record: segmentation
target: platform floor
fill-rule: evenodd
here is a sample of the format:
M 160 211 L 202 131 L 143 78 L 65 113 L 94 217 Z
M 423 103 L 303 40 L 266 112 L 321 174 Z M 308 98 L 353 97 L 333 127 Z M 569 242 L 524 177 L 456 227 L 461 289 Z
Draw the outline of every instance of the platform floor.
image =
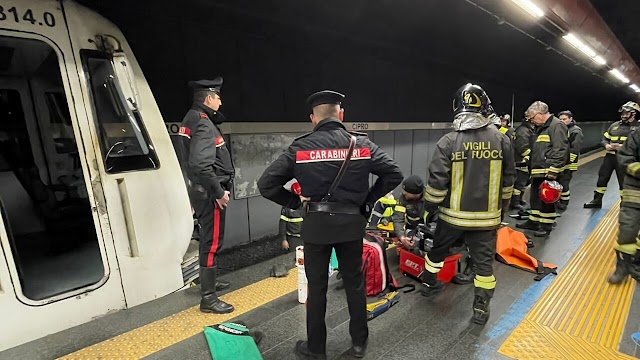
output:
M 605 279 L 613 263 L 612 243 L 615 239 L 619 201 L 616 179 L 612 178 L 601 210 L 582 209 L 582 204 L 591 199 L 602 157 L 581 166 L 571 185 L 572 200 L 568 210 L 559 218 L 557 227 L 547 239 L 531 237 L 536 245 L 530 253 L 541 260 L 559 265 L 558 276 L 550 275 L 537 283 L 533 274 L 495 262 L 494 268 L 498 284 L 492 304 L 490 321 L 483 327 L 470 323 L 474 286 L 448 284 L 443 294 L 431 299 L 422 297 L 419 291 L 403 294 L 399 303 L 379 317 L 369 322 L 370 336 L 366 359 L 597 359 L 630 358 L 637 355 L 637 347 L 630 336 L 640 330 L 640 296 L 635 282 L 629 281 L 618 287 L 607 285 Z M 0 353 L 0 359 L 51 359 L 61 357 L 67 359 L 212 359 L 202 332 L 202 326 L 229 320 L 242 320 L 253 329 L 264 331 L 265 337 L 259 347 L 265 359 L 297 359 L 292 350 L 296 341 L 305 338 L 305 307 L 297 302 L 294 252 L 223 276 L 234 285 L 222 298 L 236 305 L 237 311 L 228 315 L 208 315 L 198 312 L 199 289 L 194 287 L 130 309 L 117 312 L 85 324 Z M 336 290 L 337 280 L 332 276 L 329 287 L 327 311 L 328 339 L 328 359 L 349 359 L 344 354 L 351 344 L 348 332 L 348 315 L 344 291 Z M 282 262 L 292 268 L 288 277 L 279 279 L 268 278 L 271 265 Z M 397 254 L 389 250 L 390 267 L 397 269 Z M 394 272 L 400 284 L 412 281 Z

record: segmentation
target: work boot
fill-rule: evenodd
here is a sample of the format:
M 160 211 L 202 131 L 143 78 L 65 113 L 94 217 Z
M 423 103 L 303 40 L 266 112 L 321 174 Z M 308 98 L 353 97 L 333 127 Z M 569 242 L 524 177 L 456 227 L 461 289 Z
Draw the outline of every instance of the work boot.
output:
M 366 343 L 363 345 L 354 345 L 347 351 L 347 355 L 350 356 L 357 358 L 362 358 L 365 356 L 366 352 L 367 345 Z
M 630 263 L 632 259 L 631 255 L 616 251 L 616 267 L 614 272 L 609 276 L 608 281 L 611 284 L 619 284 L 624 281 L 629 274 L 628 268 L 628 264 Z
M 473 314 L 472 321 L 476 324 L 482 325 L 486 324 L 490 314 L 490 308 L 489 304 L 491 299 L 486 299 L 479 295 L 475 295 L 473 306 Z
M 594 199 L 588 203 L 586 203 L 584 204 L 584 208 L 602 208 L 602 199 L 604 195 L 604 194 L 596 192 L 594 192 Z
M 216 276 L 217 266 L 211 267 L 200 267 L 201 291 L 202 298 L 200 305 L 200 311 L 207 313 L 213 313 L 222 314 L 234 312 L 234 307 L 231 305 L 226 303 L 218 298 L 216 294 Z
M 544 237 L 549 236 L 551 232 L 553 229 L 553 225 L 551 224 L 541 224 L 539 230 L 535 231 L 533 235 L 537 237 Z
M 319 354 L 313 353 L 309 350 L 308 346 L 308 342 L 306 341 L 299 340 L 296 344 L 295 349 L 295 353 L 307 359 L 313 359 L 326 360 L 327 358 L 326 354 Z
M 472 257 L 467 258 L 466 266 L 463 272 L 455 275 L 451 280 L 452 283 L 459 285 L 465 285 L 473 283 L 475 278 L 475 273 L 472 269 Z
M 516 224 L 516 228 L 520 228 L 521 229 L 538 231 L 540 227 L 540 225 L 539 223 L 528 219 L 524 223 Z
M 423 283 L 423 287 L 421 291 L 422 296 L 429 297 L 436 295 L 441 292 L 444 288 L 444 282 L 443 282 L 439 280 L 435 280 L 437 281 L 432 285 L 431 285 L 427 283 Z
M 509 208 L 511 210 L 522 210 L 523 208 L 522 204 L 521 203 L 521 195 L 513 195 L 511 199 L 510 205 Z
M 524 208 L 527 204 L 527 201 L 523 200 L 525 199 L 523 198 L 520 199 L 520 203 Z

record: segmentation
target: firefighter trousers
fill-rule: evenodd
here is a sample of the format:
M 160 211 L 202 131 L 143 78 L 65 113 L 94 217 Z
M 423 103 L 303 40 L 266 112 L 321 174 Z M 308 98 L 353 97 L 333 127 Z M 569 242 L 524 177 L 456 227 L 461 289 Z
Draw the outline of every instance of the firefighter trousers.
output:
M 619 215 L 619 230 L 617 244 L 615 247 L 616 250 L 626 254 L 635 255 L 640 245 L 640 237 L 638 236 L 640 231 L 640 188 L 626 186 L 622 191 L 622 200 Z
M 597 184 L 596 192 L 602 194 L 606 193 L 607 186 L 613 172 L 615 171 L 617 176 L 618 181 L 619 189 L 623 189 L 624 178 L 625 174 L 625 169 L 619 166 L 617 160 L 616 155 L 614 154 L 607 153 L 604 158 L 603 162 L 599 170 Z
M 328 267 L 333 249 L 335 249 L 346 294 L 349 314 L 350 315 L 349 330 L 353 345 L 362 346 L 366 343 L 368 336 L 365 287 L 361 266 L 362 262 L 363 244 L 362 237 L 345 242 L 332 244 L 319 244 L 304 242 L 305 271 L 308 282 L 307 313 L 307 331 L 308 349 L 312 352 L 318 354 L 326 354 L 326 344 L 327 332 L 325 320 L 326 310 L 326 295 L 328 287 Z
M 542 202 L 539 196 L 539 187 L 546 178 L 540 177 L 531 178 L 530 204 L 532 209 L 528 220 L 541 224 L 545 229 L 550 231 L 552 226 L 555 222 L 556 215 L 555 204 L 549 204 Z
M 523 196 L 525 189 L 529 182 L 530 177 L 528 170 L 525 166 L 524 168 L 517 168 L 516 175 L 516 179 L 515 179 L 513 195 L 518 196 Z
M 222 247 L 224 235 L 226 209 L 221 209 L 212 195 L 200 198 L 190 198 L 200 227 L 199 238 L 199 263 L 200 267 L 211 267 L 215 265 L 215 257 L 220 248 Z
M 438 220 L 437 226 L 434 236 L 433 248 L 429 251 L 425 257 L 425 275 L 423 278 L 427 283 L 433 285 L 436 281 L 437 274 L 443 266 L 445 258 L 450 255 L 450 248 L 460 239 L 464 240 L 468 248 L 470 256 L 473 260 L 473 267 L 476 273 L 474 281 L 475 289 L 475 294 L 485 299 L 492 298 L 496 284 L 496 280 L 493 274 L 493 264 L 496 247 L 497 230 L 462 230 L 455 227 L 442 220 Z
M 560 200 L 568 204 L 570 200 L 570 183 L 572 179 L 573 173 L 574 171 L 570 170 L 566 170 L 559 174 L 557 181 L 562 185 L 563 189 L 562 191 Z

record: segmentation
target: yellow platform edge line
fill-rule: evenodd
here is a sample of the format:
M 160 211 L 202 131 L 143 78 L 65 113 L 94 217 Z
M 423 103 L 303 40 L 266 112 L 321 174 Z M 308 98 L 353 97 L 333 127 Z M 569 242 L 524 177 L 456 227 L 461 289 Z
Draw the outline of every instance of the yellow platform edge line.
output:
M 606 280 L 615 263 L 613 247 L 617 238 L 619 203 L 618 201 L 607 213 L 579 248 L 561 272 L 522 321 L 499 348 L 498 352 L 506 356 L 523 360 L 530 359 L 634 359 L 617 351 L 627 319 L 636 282 L 629 278 L 621 285 L 610 285 Z M 599 153 L 590 156 L 586 160 L 591 161 L 597 155 L 603 156 Z
M 199 311 L 199 305 L 190 308 L 109 339 L 69 354 L 60 358 L 65 360 L 78 359 L 138 359 L 154 353 L 202 332 L 205 326 L 211 325 L 227 321 L 270 302 L 297 289 L 297 269 L 293 268 L 287 276 L 282 278 L 275 278 L 271 277 L 249 285 L 220 297 L 224 301 L 234 305 L 235 311 L 229 314 L 206 314 Z

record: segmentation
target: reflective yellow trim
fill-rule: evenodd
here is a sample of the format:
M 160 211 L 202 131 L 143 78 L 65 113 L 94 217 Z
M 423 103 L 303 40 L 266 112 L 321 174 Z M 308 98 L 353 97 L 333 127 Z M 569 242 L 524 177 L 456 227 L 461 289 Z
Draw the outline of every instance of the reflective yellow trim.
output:
M 382 217 L 390 217 L 392 216 L 394 211 L 393 208 L 389 207 L 388 208 L 387 207 L 382 215 Z
M 607 132 L 606 131 L 603 135 L 604 137 L 610 140 L 611 140 L 611 137 L 609 133 Z
M 394 210 L 402 213 L 406 213 L 406 207 L 400 205 L 396 205 L 394 208 Z
M 450 208 L 452 209 L 459 210 L 460 208 L 463 187 L 464 171 L 464 162 L 454 162 L 452 168 L 452 186 L 451 184 L 452 193 L 450 199 Z
M 619 139 L 619 137 L 617 136 L 612 136 L 611 135 L 610 140 L 614 141 L 618 141 Z
M 570 200 L 570 196 L 568 195 L 566 196 L 561 196 L 560 199 L 565 201 L 569 201 Z
M 572 171 L 577 171 L 578 169 L 578 163 L 573 163 L 575 164 L 571 164 L 567 165 L 567 168 Z
M 436 197 L 443 197 L 447 195 L 448 191 L 447 189 L 443 190 L 436 189 L 432 187 L 429 185 L 427 185 L 425 189 L 426 192 Z
M 470 220 L 479 219 L 493 219 L 501 216 L 501 210 L 499 209 L 491 211 L 483 212 L 471 212 L 467 211 L 455 210 L 448 208 L 444 207 L 440 207 L 439 209 L 441 213 L 447 215 L 461 219 L 466 219 Z
M 636 203 L 640 204 L 640 191 L 636 190 L 627 189 L 623 189 L 621 193 L 622 200 L 623 202 L 632 203 Z
M 491 159 L 489 169 L 488 206 L 488 211 L 494 211 L 500 209 L 500 192 L 501 186 L 500 181 L 502 170 L 502 160 L 492 160 Z
M 532 169 L 531 172 L 532 175 L 545 174 L 548 172 L 548 169 Z
M 516 170 L 523 172 L 528 173 L 528 167 L 516 167 Z
M 506 134 L 507 133 L 509 129 L 505 127 L 501 127 L 500 129 L 499 127 L 499 131 L 503 134 Z
M 495 289 L 496 285 L 496 280 L 494 276 L 493 275 L 489 276 L 484 276 L 476 275 L 474 281 L 474 286 L 478 288 L 486 289 L 491 290 L 491 289 Z
M 627 166 L 626 172 L 630 175 L 632 176 L 636 176 L 636 174 L 640 168 L 640 162 L 633 162 Z
M 406 214 L 406 218 L 411 221 L 416 221 L 422 219 L 419 217 L 411 217 L 407 215 Z
M 304 221 L 303 220 L 303 218 L 289 218 L 283 215 L 281 215 L 280 218 L 281 219 L 285 221 L 295 223 Z
M 424 199 L 429 202 L 435 204 L 439 204 L 444 201 L 445 197 L 444 196 L 440 197 L 438 197 L 432 196 L 432 195 L 425 192 L 424 195 Z
M 638 247 L 636 243 L 632 244 L 616 244 L 613 248 L 623 253 L 625 253 L 631 255 L 635 255 L 638 249 Z
M 394 199 L 390 199 L 385 197 L 381 197 L 383 198 L 378 199 L 379 202 L 386 205 L 396 205 L 397 203 L 398 202 Z
M 538 218 L 538 222 L 547 224 L 551 224 L 555 223 L 555 217 L 554 219 L 550 219 L 544 218 L 540 217 L 542 218 Z
M 537 215 L 541 216 L 539 217 L 550 218 L 556 218 L 556 213 L 547 213 L 539 212 Z
M 622 142 L 626 141 L 628 137 L 624 136 L 620 136 L 619 140 Z
M 537 137 L 536 142 L 551 142 L 550 140 L 550 136 L 547 134 L 542 134 Z
M 287 232 L 286 234 L 289 236 L 297 237 L 301 237 L 301 235 L 299 234 L 294 234 Z
M 571 153 L 570 154 L 570 160 L 571 162 L 575 162 L 576 158 L 577 160 L 578 154 L 572 153 Z
M 597 187 L 595 191 L 598 193 L 604 194 L 606 192 L 607 188 L 605 187 Z
M 567 192 L 562 192 L 561 195 L 566 195 L 564 196 L 569 195 L 570 195 L 570 191 L 565 191 Z
M 513 191 L 513 195 L 521 195 L 522 191 L 517 189 L 514 189 Z
M 488 227 L 492 227 L 500 225 L 501 221 L 501 216 L 494 219 L 481 220 L 473 219 L 474 220 L 466 219 L 460 219 L 448 216 L 449 215 L 441 214 L 438 217 L 442 220 L 452 225 L 461 227 L 470 228 Z
M 510 187 L 503 187 L 502 190 L 503 196 L 502 194 L 502 199 L 505 200 L 511 199 L 515 191 L 514 187 L 512 186 L 508 186 Z
M 528 149 L 524 151 L 521 155 L 521 156 L 526 157 L 531 153 L 531 149 Z
M 435 274 L 439 272 L 442 268 L 444 266 L 444 262 L 435 263 L 431 261 L 428 257 L 428 253 L 424 258 L 425 258 L 425 270 L 429 271 L 431 273 Z
M 557 168 L 553 166 L 552 166 L 548 168 L 548 171 L 551 172 L 558 173 L 562 171 L 562 169 Z
M 615 156 L 616 152 L 611 150 L 607 150 L 606 153 L 609 154 L 614 154 Z

